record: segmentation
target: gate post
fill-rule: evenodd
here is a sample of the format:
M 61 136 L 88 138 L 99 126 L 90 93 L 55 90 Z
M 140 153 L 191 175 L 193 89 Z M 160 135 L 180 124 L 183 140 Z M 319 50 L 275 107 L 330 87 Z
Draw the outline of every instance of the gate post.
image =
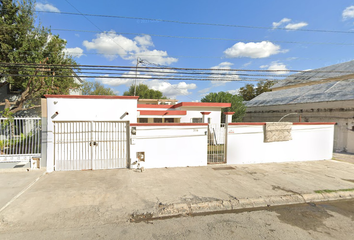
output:
M 232 115 L 236 112 L 224 112 L 225 116 L 226 114 L 225 123 L 225 132 L 224 149 L 224 162 L 227 163 L 227 157 L 228 141 L 228 124 L 232 122 Z

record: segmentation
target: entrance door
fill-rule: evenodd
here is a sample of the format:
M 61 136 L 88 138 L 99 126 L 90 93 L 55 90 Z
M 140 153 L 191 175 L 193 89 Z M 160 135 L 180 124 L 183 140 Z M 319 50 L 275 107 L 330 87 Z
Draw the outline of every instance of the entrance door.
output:
M 225 124 L 223 123 L 221 124 L 209 124 L 208 129 L 208 150 L 207 155 L 208 159 L 207 160 L 208 164 L 217 163 L 226 163 L 225 146 Z
M 59 171 L 95 169 L 104 169 L 125 168 L 128 166 L 129 152 L 129 122 L 111 121 L 71 121 L 69 122 L 59 121 L 54 123 L 54 148 L 55 170 Z

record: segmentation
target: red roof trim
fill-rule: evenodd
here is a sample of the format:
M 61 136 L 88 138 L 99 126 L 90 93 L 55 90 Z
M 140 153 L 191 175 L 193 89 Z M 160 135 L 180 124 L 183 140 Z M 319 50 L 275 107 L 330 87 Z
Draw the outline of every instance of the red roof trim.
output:
M 163 108 L 167 109 L 169 108 L 173 108 L 174 105 L 160 105 L 144 104 L 137 104 L 137 108 Z
M 140 97 L 138 96 L 119 96 L 101 95 L 44 95 L 45 98 L 62 98 L 79 99 L 137 99 Z
M 236 112 L 224 112 L 225 115 L 232 115 Z
M 182 102 L 173 106 L 174 108 L 183 107 L 221 107 L 219 108 L 231 107 L 231 103 L 218 103 L 200 102 Z
M 202 115 L 208 115 L 212 112 L 201 112 Z
M 166 111 L 150 110 L 138 110 L 140 113 L 140 115 L 162 115 L 160 116 L 165 115 L 185 115 L 188 113 L 185 111 L 176 111 L 178 110 Z
M 234 123 L 229 123 L 229 125 L 265 125 L 265 122 L 236 122 Z
M 334 125 L 337 123 L 333 122 L 294 122 L 293 125 Z M 229 123 L 229 125 L 266 125 L 266 123 L 264 122 L 239 122 L 235 123 Z
M 208 123 L 133 123 L 131 124 L 129 125 L 131 126 L 208 126 Z
M 335 122 L 294 122 L 293 125 L 334 125 L 337 123 Z

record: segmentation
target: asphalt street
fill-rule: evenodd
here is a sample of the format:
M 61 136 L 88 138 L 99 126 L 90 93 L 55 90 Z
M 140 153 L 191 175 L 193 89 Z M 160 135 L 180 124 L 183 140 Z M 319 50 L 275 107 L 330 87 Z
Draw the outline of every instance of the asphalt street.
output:
M 303 240 L 312 239 L 340 239 L 347 240 L 353 238 L 354 216 L 354 200 L 342 201 L 311 204 L 305 204 L 286 206 L 271 207 L 261 210 L 246 210 L 233 213 L 217 214 L 213 214 L 202 216 L 191 216 L 136 223 L 127 222 L 123 222 L 112 224 L 97 224 L 89 227 L 85 226 L 80 226 L 60 228 L 52 228 L 43 230 L 39 230 L 35 228 L 31 229 L 0 232 L 1 239 L 17 240 L 30 239 L 101 239 L 219 239 L 299 239 Z

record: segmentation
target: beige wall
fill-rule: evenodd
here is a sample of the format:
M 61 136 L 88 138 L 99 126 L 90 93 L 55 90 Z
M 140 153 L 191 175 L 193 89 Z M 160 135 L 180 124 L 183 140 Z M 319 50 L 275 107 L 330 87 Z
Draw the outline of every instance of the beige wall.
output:
M 299 122 L 301 117 L 301 122 L 336 122 L 334 136 L 334 151 L 345 151 L 354 153 L 354 131 L 351 130 L 354 125 L 354 100 L 350 101 L 324 102 L 318 103 L 296 104 L 272 106 L 254 107 L 248 107 L 244 118 L 244 122 L 275 122 L 280 120 L 285 115 L 289 113 L 298 113 L 295 115 L 290 115 L 284 118 L 282 121 Z

